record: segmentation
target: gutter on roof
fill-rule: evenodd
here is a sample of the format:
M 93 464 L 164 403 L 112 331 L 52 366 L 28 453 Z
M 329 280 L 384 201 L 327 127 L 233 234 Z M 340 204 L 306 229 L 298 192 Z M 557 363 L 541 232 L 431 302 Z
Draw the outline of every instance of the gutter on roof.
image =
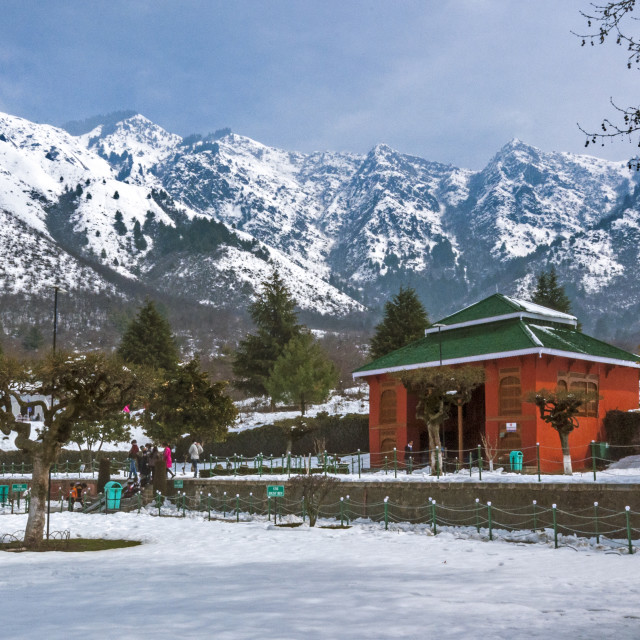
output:
M 540 357 L 544 355 L 549 355 L 577 360 L 582 360 L 631 368 L 640 369 L 640 362 L 629 361 L 577 353 L 544 348 L 531 348 L 527 349 L 493 353 L 443 360 L 441 366 L 478 362 L 494 359 L 502 359 L 517 356 L 536 354 Z M 365 371 L 357 371 L 352 374 L 353 378 L 365 377 L 387 373 L 393 373 L 440 366 L 440 360 L 436 361 L 412 364 Z
M 575 329 L 577 326 L 577 319 L 570 320 L 566 318 L 551 316 L 529 312 L 516 312 L 514 313 L 484 318 L 448 325 L 444 325 L 438 328 L 429 328 L 425 330 L 425 336 L 438 332 L 439 328 L 444 331 L 485 324 L 512 319 L 519 319 L 521 320 L 525 318 L 568 325 Z

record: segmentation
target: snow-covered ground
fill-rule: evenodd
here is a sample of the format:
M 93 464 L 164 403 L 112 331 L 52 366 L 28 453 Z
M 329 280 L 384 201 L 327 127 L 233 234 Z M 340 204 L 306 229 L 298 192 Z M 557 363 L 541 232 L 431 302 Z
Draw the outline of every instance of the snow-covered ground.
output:
M 92 553 L 0 553 L 0 598 L 3 604 L 2 638 L 18 639 L 209 638 L 239 640 L 262 638 L 321 640 L 465 638 L 536 639 L 561 638 L 635 640 L 640 636 L 640 552 L 632 555 L 592 541 L 561 538 L 561 547 L 556 550 L 549 532 L 511 543 L 498 533 L 493 543 L 473 530 L 444 530 L 434 537 L 426 526 L 385 525 L 363 521 L 346 530 L 311 528 L 279 528 L 261 518 L 248 522 L 207 521 L 202 515 L 161 519 L 148 514 L 87 515 L 69 512 L 52 514 L 51 530 L 69 529 L 74 537 L 128 538 L 145 542 L 139 547 Z M 0 516 L 0 533 L 25 529 L 25 515 Z
M 315 417 L 318 413 L 326 412 L 331 415 L 362 414 L 368 414 L 369 409 L 368 396 L 368 384 L 348 389 L 342 395 L 334 393 L 326 403 L 309 406 L 306 413 L 307 417 Z M 229 432 L 238 432 L 270 424 L 283 419 L 300 417 L 300 410 L 267 412 L 263 411 L 268 405 L 266 399 L 259 400 L 251 399 L 244 402 L 236 403 L 240 412 L 235 424 Z

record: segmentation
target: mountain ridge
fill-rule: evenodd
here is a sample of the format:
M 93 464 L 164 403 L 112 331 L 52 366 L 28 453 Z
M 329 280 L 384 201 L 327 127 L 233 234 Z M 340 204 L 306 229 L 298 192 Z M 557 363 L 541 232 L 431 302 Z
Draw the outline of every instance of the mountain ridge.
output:
M 640 289 L 631 275 L 639 257 L 640 205 L 636 178 L 624 164 L 561 152 L 545 152 L 514 138 L 505 144 L 480 171 L 470 170 L 401 153 L 380 142 L 365 155 L 325 151 L 306 154 L 272 148 L 236 133 L 184 138 L 168 132 L 140 114 L 105 121 L 77 136 L 53 127 L 0 113 L 0 209 L 13 238 L 39 234 L 65 255 L 65 283 L 80 290 L 89 280 L 93 291 L 117 292 L 118 287 L 103 278 L 109 271 L 169 295 L 176 287 L 196 304 L 226 308 L 249 304 L 261 279 L 277 264 L 302 309 L 318 316 L 341 316 L 375 310 L 403 284 L 414 285 L 434 318 L 498 286 L 506 293 L 521 295 L 529 290 L 536 272 L 555 266 L 587 328 L 596 326 L 606 309 L 611 326 L 623 323 L 622 332 L 629 337 L 640 331 L 640 320 L 630 318 L 640 306 Z M 0 290 L 35 295 L 39 290 L 34 267 L 28 286 L 9 285 L 7 274 L 16 272 L 0 262 Z M 210 221 L 197 241 L 187 242 L 198 219 Z M 52 268 L 40 265 L 42 281 L 52 281 Z M 100 265 L 94 278 L 81 270 Z M 55 235 L 52 212 L 57 212 L 59 226 Z

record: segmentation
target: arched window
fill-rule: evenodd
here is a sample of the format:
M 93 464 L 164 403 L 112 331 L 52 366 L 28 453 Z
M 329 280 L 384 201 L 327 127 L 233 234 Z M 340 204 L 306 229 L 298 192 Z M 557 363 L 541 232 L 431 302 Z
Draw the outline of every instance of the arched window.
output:
M 396 423 L 396 413 L 397 403 L 395 390 L 390 389 L 385 391 L 381 394 L 380 401 L 380 424 Z
M 522 411 L 521 390 L 520 380 L 519 376 L 509 375 L 504 377 L 500 380 L 499 391 L 499 403 L 500 415 L 521 415 Z

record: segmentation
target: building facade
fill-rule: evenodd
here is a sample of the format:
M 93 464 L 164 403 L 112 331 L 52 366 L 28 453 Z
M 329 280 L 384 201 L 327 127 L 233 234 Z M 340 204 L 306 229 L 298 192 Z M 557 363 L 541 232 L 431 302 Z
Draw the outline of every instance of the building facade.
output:
M 407 391 L 396 375 L 403 371 L 438 366 L 478 366 L 484 370 L 484 383 L 476 389 L 470 401 L 462 409 L 462 431 L 454 413 L 443 423 L 442 438 L 448 460 L 468 463 L 483 440 L 496 450 L 495 463 L 508 465 L 511 451 L 522 451 L 525 466 L 536 466 L 539 455 L 542 472 L 562 471 L 562 453 L 557 432 L 541 418 L 535 405 L 525 401 L 527 393 L 544 388 L 596 392 L 600 399 L 584 406 L 577 418 L 579 425 L 569 436 L 573 468 L 584 468 L 591 465 L 591 442 L 607 440 L 602 421 L 608 410 L 625 410 L 639 408 L 640 357 L 581 333 L 573 316 L 499 294 L 495 294 L 442 320 L 426 332 L 424 338 L 367 364 L 354 372 L 354 377 L 367 380 L 370 388 L 370 448 L 373 465 L 381 465 L 395 457 L 402 462 L 406 443 L 413 440 L 417 460 L 429 448 L 426 425 L 416 417 L 417 398 Z

